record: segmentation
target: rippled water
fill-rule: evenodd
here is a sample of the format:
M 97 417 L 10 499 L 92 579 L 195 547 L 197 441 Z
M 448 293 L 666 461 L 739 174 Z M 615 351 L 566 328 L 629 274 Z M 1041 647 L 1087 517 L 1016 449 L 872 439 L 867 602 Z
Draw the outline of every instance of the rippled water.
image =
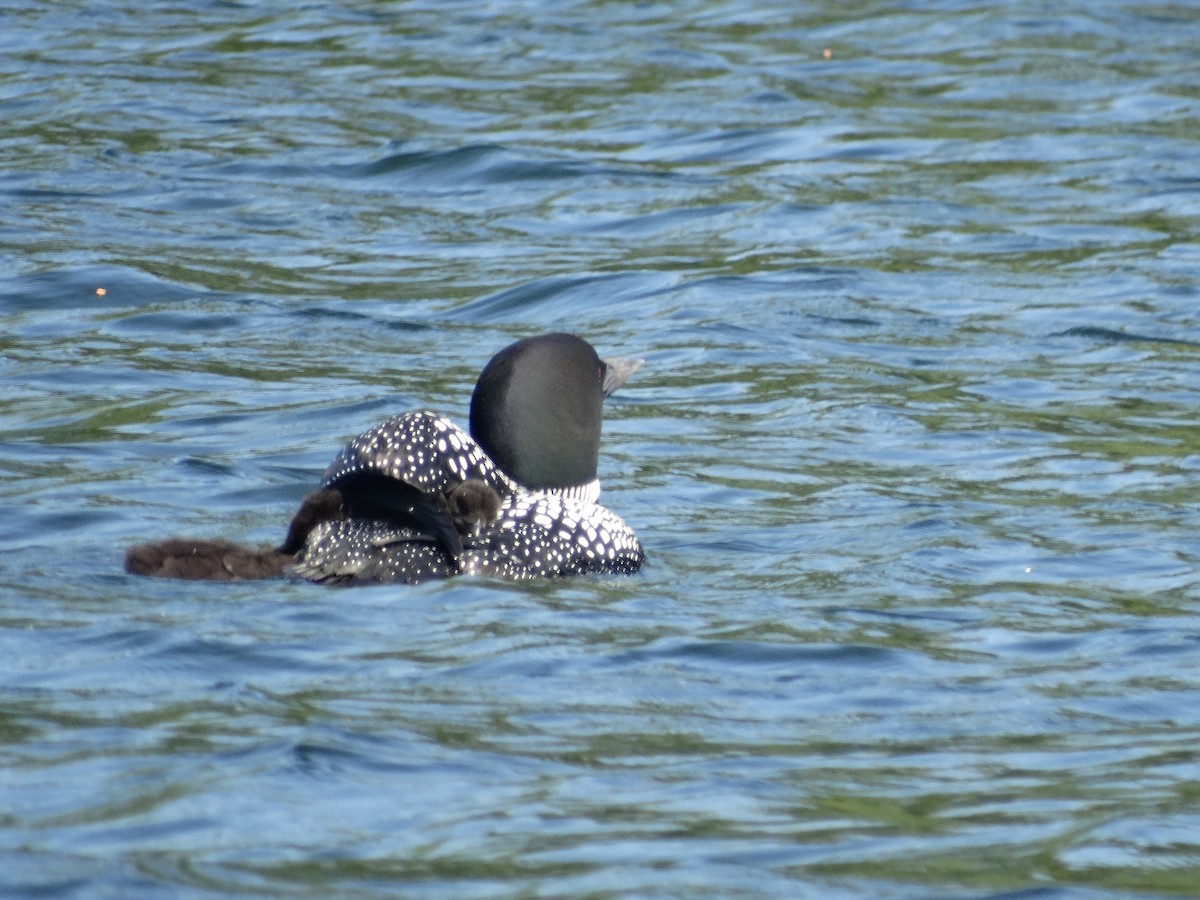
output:
M 1200 89 L 1195 78 L 1200 15 L 1191 4 L 1063 3 L 360 3 L 7 3 L 0 7 L 0 442 L 0 890 L 45 896 L 287 895 L 1094 897 L 1200 894 Z M 346 591 L 286 583 L 209 585 L 135 579 L 120 572 L 126 544 L 175 532 L 270 542 L 345 438 L 402 409 L 428 406 L 461 420 L 480 365 L 510 339 L 550 329 L 573 329 L 606 353 L 645 356 L 638 378 L 610 401 L 601 463 L 608 504 L 640 531 L 651 561 L 640 577 L 516 586 L 483 580 Z

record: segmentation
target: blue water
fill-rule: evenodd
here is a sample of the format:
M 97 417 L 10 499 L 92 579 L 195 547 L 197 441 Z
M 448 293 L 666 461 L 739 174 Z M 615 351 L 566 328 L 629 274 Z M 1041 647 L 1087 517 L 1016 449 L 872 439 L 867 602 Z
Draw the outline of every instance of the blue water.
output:
M 6 3 L 0 9 L 0 894 L 90 898 L 234 895 L 1004 897 L 1200 896 L 1200 99 L 1196 76 L 1200 13 L 1188 4 L 1064 3 L 466 3 L 372 2 L 136 4 Z M 480 366 L 510 340 L 547 330 L 574 330 L 607 354 L 645 357 L 638 376 L 609 401 L 601 466 L 607 504 L 639 530 L 650 561 L 639 577 L 514 585 L 479 579 L 344 591 L 294 583 L 195 584 L 132 578 L 120 570 L 124 546 L 175 533 L 271 543 L 344 440 L 399 410 L 430 407 L 461 421 Z

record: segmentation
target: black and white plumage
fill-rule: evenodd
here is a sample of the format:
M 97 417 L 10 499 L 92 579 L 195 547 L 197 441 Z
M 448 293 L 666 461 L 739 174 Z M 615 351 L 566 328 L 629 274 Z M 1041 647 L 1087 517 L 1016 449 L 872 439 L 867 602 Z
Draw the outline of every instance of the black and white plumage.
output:
M 598 456 L 603 400 L 636 370 L 641 361 L 600 358 L 588 342 L 567 334 L 550 334 L 518 341 L 496 354 L 482 371 L 471 398 L 469 434 L 449 420 L 425 410 L 391 418 L 349 442 L 325 471 L 320 489 L 306 497 L 292 519 L 282 544 L 274 548 L 245 547 L 221 540 L 173 538 L 137 545 L 126 551 L 125 569 L 133 574 L 203 580 L 243 580 L 288 574 L 313 581 L 346 584 L 412 582 L 469 574 L 521 579 L 600 573 L 627 574 L 640 570 L 645 555 L 632 528 L 599 503 Z
M 330 464 L 323 476 L 323 487 L 331 487 L 367 472 L 406 483 L 425 493 L 438 492 L 443 493 L 453 486 L 469 479 L 480 479 L 498 492 L 513 493 L 518 485 L 501 472 L 473 438 L 450 420 L 431 412 L 422 411 L 393 417 L 350 441 Z
M 464 574 L 524 579 L 597 573 L 628 574 L 639 571 L 645 556 L 635 533 L 620 517 L 596 503 L 601 489 L 596 474 L 602 400 L 638 367 L 629 360 L 601 360 L 587 342 L 569 335 L 547 335 L 516 343 L 495 356 L 480 376 L 471 403 L 471 435 L 431 411 L 396 416 L 355 438 L 341 451 L 325 473 L 322 488 L 342 493 L 342 514 L 314 524 L 290 569 L 295 576 L 315 581 L 346 584 L 416 582 Z
M 502 499 L 496 518 L 463 540 L 462 552 L 453 554 L 425 530 L 399 526 L 384 520 L 345 519 L 317 524 L 291 571 L 308 580 L 346 584 L 363 583 L 419 582 L 458 574 L 491 576 L 517 580 L 578 575 L 590 573 L 631 574 L 639 570 L 645 557 L 635 533 L 621 518 L 595 503 L 545 492 L 519 491 Z

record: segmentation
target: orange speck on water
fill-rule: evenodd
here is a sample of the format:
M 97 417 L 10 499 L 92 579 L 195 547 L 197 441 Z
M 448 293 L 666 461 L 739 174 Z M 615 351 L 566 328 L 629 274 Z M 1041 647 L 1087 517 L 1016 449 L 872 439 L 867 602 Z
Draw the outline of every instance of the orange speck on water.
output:
M 107 292 L 106 288 L 100 287 L 95 289 L 95 294 L 98 296 L 106 296 Z
M 831 58 L 832 52 L 830 48 L 824 48 L 822 55 L 823 55 L 823 58 L 827 60 Z

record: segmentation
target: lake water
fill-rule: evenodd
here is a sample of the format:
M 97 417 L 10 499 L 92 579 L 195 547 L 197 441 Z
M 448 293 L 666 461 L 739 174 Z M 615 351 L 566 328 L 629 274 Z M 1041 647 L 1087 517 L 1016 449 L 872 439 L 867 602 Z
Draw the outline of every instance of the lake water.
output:
M 1193 4 L 896 2 L 347 2 L 15 3 L 0 5 L 0 893 L 48 897 L 283 896 L 717 896 L 1097 898 L 1200 895 L 1200 12 Z M 193 584 L 126 577 L 123 547 L 173 533 L 272 542 L 344 440 L 393 413 L 425 406 L 462 421 L 479 367 L 510 340 L 548 330 L 574 330 L 605 354 L 643 356 L 644 369 L 609 402 L 601 466 L 607 504 L 639 530 L 650 560 L 639 577 L 514 585 L 481 579 L 344 591 L 294 583 Z

